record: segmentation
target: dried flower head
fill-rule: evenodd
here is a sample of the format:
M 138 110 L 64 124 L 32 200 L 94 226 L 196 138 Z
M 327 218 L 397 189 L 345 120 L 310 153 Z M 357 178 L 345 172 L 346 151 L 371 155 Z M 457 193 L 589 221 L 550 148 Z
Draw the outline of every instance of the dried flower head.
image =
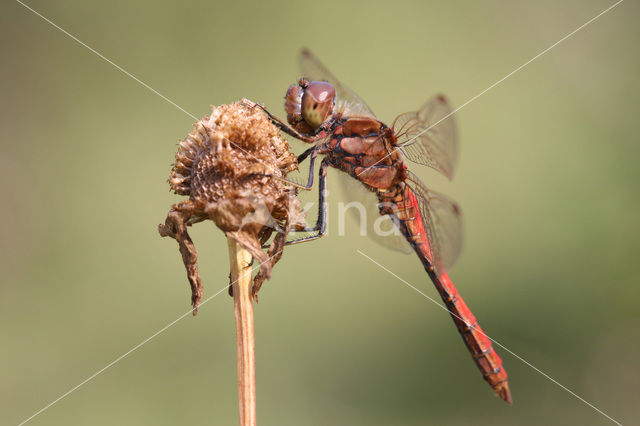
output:
M 227 236 L 236 240 L 260 263 L 260 270 L 255 277 L 252 291 L 255 299 L 263 281 L 270 277 L 272 267 L 280 259 L 289 229 L 302 226 L 304 217 L 294 189 L 276 177 L 284 178 L 291 171 L 297 169 L 296 157 L 289 151 L 288 143 L 260 109 L 238 102 L 233 104 L 214 107 L 211 116 L 206 116 L 195 123 L 194 129 L 184 140 L 180 141 L 175 163 L 169 179 L 170 187 L 176 194 L 189 196 L 188 200 L 172 206 L 164 225 L 159 225 L 160 236 L 168 236 L 177 239 L 192 289 L 192 302 L 195 313 L 202 297 L 202 285 L 198 272 L 196 250 L 187 232 L 187 226 L 210 218 Z M 265 254 L 263 246 L 275 231 L 276 235 Z

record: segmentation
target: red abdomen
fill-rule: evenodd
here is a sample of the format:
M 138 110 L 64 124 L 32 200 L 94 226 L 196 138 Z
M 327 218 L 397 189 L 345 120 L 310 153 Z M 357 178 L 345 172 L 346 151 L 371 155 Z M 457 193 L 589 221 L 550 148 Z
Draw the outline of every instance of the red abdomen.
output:
M 502 364 L 502 360 L 493 348 L 491 341 L 480 327 L 475 317 L 459 293 L 446 272 L 442 269 L 438 275 L 433 267 L 430 247 L 418 206 L 418 202 L 414 193 L 408 187 L 394 200 L 397 209 L 394 215 L 394 221 L 417 254 L 435 286 L 475 362 L 486 380 L 497 394 L 506 402 L 511 403 L 511 397 L 507 379 L 507 374 Z

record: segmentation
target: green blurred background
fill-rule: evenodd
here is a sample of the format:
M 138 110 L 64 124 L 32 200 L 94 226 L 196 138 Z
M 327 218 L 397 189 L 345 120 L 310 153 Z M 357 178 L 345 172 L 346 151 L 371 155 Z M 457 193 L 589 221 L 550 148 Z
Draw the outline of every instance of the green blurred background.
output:
M 637 4 L 628 0 L 457 113 L 462 147 L 455 181 L 449 182 L 426 167 L 413 167 L 427 184 L 459 200 L 465 215 L 465 249 L 451 276 L 489 335 L 620 422 L 639 422 L 640 348 L 639 329 L 640 179 L 638 133 L 640 55 Z M 0 145 L 0 423 L 16 425 L 190 309 L 186 276 L 175 242 L 158 236 L 157 227 L 178 197 L 169 193 L 167 181 L 177 141 L 188 133 L 194 120 L 15 2 L 5 0 L 0 7 L 1 58 Z M 249 97 L 281 115 L 283 94 L 299 75 L 296 58 L 300 46 L 310 47 L 341 79 L 361 94 L 384 121 L 422 104 L 431 95 L 442 91 L 458 106 L 612 4 L 608 1 L 524 2 L 311 2 L 298 4 L 255 2 L 32 1 L 29 5 L 197 117 L 208 114 L 210 106 Z M 446 313 L 355 251 L 359 249 L 432 297 L 437 297 L 416 258 L 385 250 L 353 231 L 339 238 L 334 219 L 328 238 L 289 249 L 262 291 L 257 313 L 258 422 L 265 425 L 606 424 L 610 421 L 499 347 L 510 377 L 514 406 L 501 402 L 482 379 Z M 224 292 L 203 306 L 196 318 L 188 316 L 29 422 L 34 425 L 121 425 L 235 424 L 237 420 L 234 318 L 231 299 Z M 210 222 L 193 227 L 207 297 L 227 286 L 228 266 L 225 237 Z

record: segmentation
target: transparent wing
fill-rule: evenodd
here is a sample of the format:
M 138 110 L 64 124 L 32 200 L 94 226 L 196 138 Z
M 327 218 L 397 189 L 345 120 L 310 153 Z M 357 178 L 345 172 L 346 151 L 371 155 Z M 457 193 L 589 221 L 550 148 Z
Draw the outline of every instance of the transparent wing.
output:
M 379 244 L 384 246 L 392 250 L 408 254 L 413 252 L 410 245 L 394 224 L 388 215 L 383 216 L 379 214 L 378 204 L 379 202 L 375 194 L 363 186 L 361 182 L 342 172 L 335 179 L 339 184 L 345 195 L 342 199 L 347 203 L 340 206 L 338 219 L 341 223 L 338 225 L 340 230 L 344 229 L 344 222 L 348 214 L 356 220 L 357 225 L 354 229 L 353 233 L 357 232 L 361 235 L 366 235 Z
M 452 110 L 444 96 L 438 95 L 431 99 L 419 110 L 402 114 L 395 119 L 392 127 L 397 138 L 400 149 L 408 159 L 414 162 L 432 167 L 451 179 L 453 175 L 457 156 L 457 135 L 455 121 L 452 114 Z
M 326 81 L 332 84 L 336 90 L 336 112 L 340 112 L 344 115 L 353 116 L 363 116 L 376 118 L 367 103 L 350 89 L 343 85 L 326 67 L 326 66 L 307 49 L 303 49 L 299 56 L 301 70 L 304 78 L 311 81 Z
M 408 171 L 408 184 L 418 200 L 419 210 L 421 214 L 429 242 L 433 264 L 438 273 L 453 266 L 460 253 L 462 245 L 462 221 L 460 209 L 456 203 L 443 195 L 427 188 L 416 175 Z

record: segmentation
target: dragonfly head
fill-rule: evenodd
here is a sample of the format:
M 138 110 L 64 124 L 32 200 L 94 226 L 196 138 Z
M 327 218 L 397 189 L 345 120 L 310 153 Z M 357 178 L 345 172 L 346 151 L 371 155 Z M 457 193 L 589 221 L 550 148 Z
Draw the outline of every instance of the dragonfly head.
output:
M 323 81 L 308 81 L 302 78 L 297 85 L 290 86 L 285 97 L 285 107 L 287 114 L 287 118 L 290 124 L 299 131 L 303 133 L 311 133 L 329 119 L 333 112 L 335 104 L 335 89 L 330 83 Z

